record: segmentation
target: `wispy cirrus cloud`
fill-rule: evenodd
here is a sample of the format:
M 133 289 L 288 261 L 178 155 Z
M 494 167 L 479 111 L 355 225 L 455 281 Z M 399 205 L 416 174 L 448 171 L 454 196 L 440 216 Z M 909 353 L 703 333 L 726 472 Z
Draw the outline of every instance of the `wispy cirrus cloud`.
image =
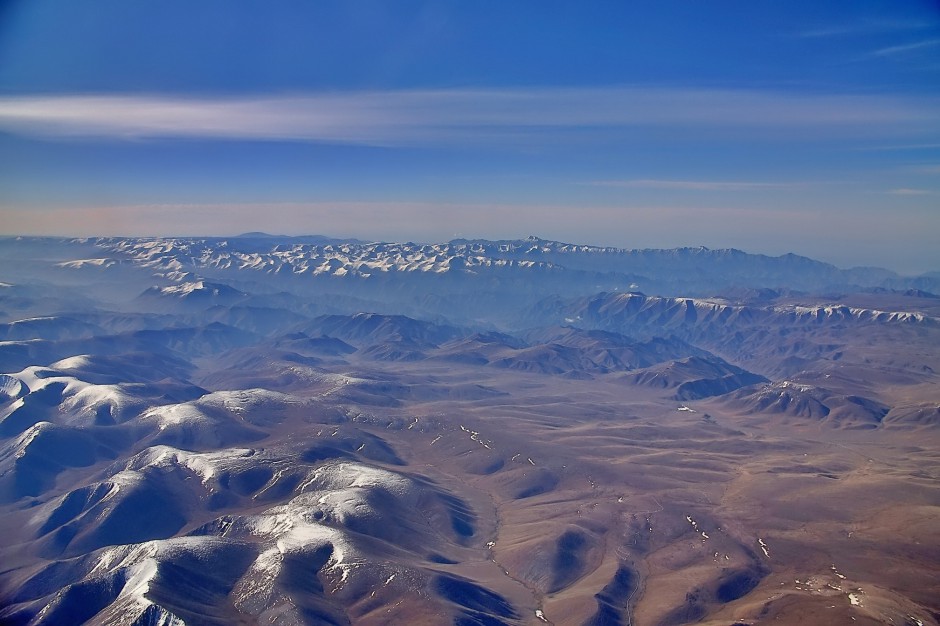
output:
M 876 57 L 890 57 L 905 54 L 927 48 L 933 48 L 940 45 L 940 38 L 935 38 L 909 43 L 881 48 L 872 52 L 869 56 Z
M 592 186 L 641 189 L 682 190 L 697 191 L 741 191 L 783 189 L 804 185 L 804 183 L 783 183 L 740 181 L 713 181 L 691 180 L 653 179 L 634 179 L 632 180 L 605 180 L 591 181 L 585 184 Z
M 863 136 L 906 136 L 940 131 L 940 99 L 927 97 L 917 99 L 870 95 L 787 94 L 767 91 L 610 87 L 485 90 L 478 89 L 347 92 L 268 97 L 225 97 L 203 98 L 135 95 L 86 95 L 22 96 L 0 98 L 0 131 L 51 137 L 88 137 L 124 140 L 155 138 L 199 138 L 269 141 L 300 141 L 378 145 L 397 145 L 436 142 L 472 142 L 504 140 L 522 135 L 539 136 L 559 130 L 602 128 L 657 127 L 683 130 L 744 128 L 751 132 L 783 132 L 790 134 L 802 130 L 813 136 L 853 133 Z
M 855 22 L 817 28 L 813 28 L 794 33 L 796 37 L 808 39 L 865 35 L 876 33 L 884 33 L 925 30 L 936 25 L 932 22 L 921 20 L 862 20 Z
M 915 144 L 905 144 L 885 145 L 867 146 L 859 148 L 860 150 L 867 151 L 884 151 L 888 152 L 893 151 L 931 151 L 940 148 L 940 143 L 917 143 Z
M 887 191 L 888 194 L 903 196 L 917 196 L 934 195 L 933 191 L 925 189 L 913 188 L 898 188 Z

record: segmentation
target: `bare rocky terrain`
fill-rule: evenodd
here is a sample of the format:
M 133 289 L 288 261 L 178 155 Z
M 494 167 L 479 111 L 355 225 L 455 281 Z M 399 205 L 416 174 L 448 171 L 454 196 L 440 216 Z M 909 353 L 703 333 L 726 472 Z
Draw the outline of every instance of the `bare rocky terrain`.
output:
M 901 277 L 884 270 L 842 270 L 808 259 L 705 250 L 628 251 L 530 240 L 423 245 L 258 236 L 226 239 L 0 239 L 0 624 L 572 624 L 940 624 L 940 329 L 940 282 L 935 276 Z

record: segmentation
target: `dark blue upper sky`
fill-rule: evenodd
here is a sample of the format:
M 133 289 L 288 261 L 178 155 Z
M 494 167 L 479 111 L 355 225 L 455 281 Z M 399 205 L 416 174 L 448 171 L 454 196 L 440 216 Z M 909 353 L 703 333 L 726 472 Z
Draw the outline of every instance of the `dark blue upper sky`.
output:
M 940 73 L 938 6 L 936 2 L 695 2 L 691 0 L 639 3 L 609 0 L 596 2 L 414 1 L 246 1 L 234 3 L 225 0 L 138 2 L 99 0 L 92 4 L 42 0 L 8 0 L 0 18 L 0 89 L 5 93 L 141 91 L 183 93 L 232 93 L 335 89 L 384 89 L 442 87 L 644 84 L 722 86 L 747 85 L 830 91 L 836 89 L 935 91 Z M 932 42 L 924 47 L 890 53 L 890 48 Z
M 732 246 L 767 253 L 799 252 L 845 265 L 873 263 L 907 271 L 940 270 L 940 214 L 940 5 L 936 2 L 627 2 L 475 1 L 187 2 L 8 0 L 0 4 L 0 207 L 4 233 L 227 234 L 251 230 L 310 232 L 378 239 L 441 240 L 455 235 L 497 237 L 528 235 L 632 247 L 689 245 Z

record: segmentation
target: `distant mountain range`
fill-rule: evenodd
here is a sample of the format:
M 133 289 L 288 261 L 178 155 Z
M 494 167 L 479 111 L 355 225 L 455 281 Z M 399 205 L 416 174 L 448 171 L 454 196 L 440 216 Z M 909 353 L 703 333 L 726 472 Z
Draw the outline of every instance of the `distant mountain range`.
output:
M 734 288 L 782 288 L 811 292 L 856 289 L 876 289 L 940 291 L 940 279 L 935 273 L 909 278 L 881 268 L 842 268 L 793 254 L 774 257 L 731 249 L 686 248 L 637 250 L 571 244 L 531 237 L 518 240 L 456 240 L 436 244 L 363 242 L 315 236 L 278 237 L 257 233 L 228 238 L 94 238 L 58 242 L 95 251 L 93 258 L 65 260 L 63 267 L 105 269 L 124 262 L 151 270 L 176 281 L 191 273 L 209 277 L 234 277 L 234 272 L 281 277 L 367 279 L 402 283 L 402 276 L 435 276 L 458 280 L 470 277 L 499 281 L 522 277 L 535 291 L 544 280 L 565 291 L 573 290 L 572 284 L 591 285 L 596 291 L 640 289 L 646 293 L 696 295 Z M 40 239 L 18 240 L 41 243 Z

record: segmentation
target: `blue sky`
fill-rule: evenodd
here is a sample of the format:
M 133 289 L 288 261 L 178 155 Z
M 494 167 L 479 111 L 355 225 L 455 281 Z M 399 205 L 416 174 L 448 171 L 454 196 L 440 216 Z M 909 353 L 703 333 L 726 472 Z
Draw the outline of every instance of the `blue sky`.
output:
M 289 234 L 313 233 L 369 239 L 442 241 L 455 237 L 539 237 L 629 247 L 734 247 L 771 254 L 797 252 L 846 266 L 875 264 L 906 272 L 940 270 L 940 30 L 940 6 L 935 2 L 702 1 L 628 2 L 477 1 L 193 2 L 5 0 L 0 9 L 0 234 L 228 234 L 256 230 Z

